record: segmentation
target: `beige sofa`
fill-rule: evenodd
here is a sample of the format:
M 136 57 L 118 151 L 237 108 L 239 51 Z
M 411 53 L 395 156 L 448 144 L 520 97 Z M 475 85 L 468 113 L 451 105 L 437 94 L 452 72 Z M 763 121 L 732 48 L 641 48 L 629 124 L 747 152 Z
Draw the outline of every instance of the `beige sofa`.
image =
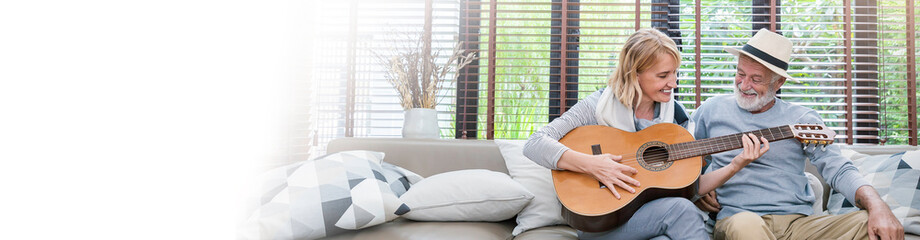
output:
M 342 138 L 331 141 L 326 151 L 330 153 L 351 150 L 365 150 L 378 151 L 386 153 L 385 161 L 407 169 L 426 177 L 439 173 L 467 169 L 487 169 L 500 172 L 509 173 L 497 145 L 489 140 L 424 139 L 362 138 Z M 498 223 L 486 222 L 419 222 L 400 218 L 391 222 L 369 228 L 330 237 L 328 239 L 479 239 L 518 239 L 522 240 L 541 239 L 576 239 L 576 232 L 568 226 L 552 226 L 529 230 L 515 237 L 511 233 L 515 225 L 514 218 Z M 868 155 L 887 154 L 918 149 L 914 147 L 894 146 L 845 146 L 851 149 Z M 820 178 L 813 166 L 808 166 L 807 170 Z M 829 188 L 825 187 L 824 200 L 826 205 Z M 905 238 L 920 240 L 920 236 L 909 235 Z

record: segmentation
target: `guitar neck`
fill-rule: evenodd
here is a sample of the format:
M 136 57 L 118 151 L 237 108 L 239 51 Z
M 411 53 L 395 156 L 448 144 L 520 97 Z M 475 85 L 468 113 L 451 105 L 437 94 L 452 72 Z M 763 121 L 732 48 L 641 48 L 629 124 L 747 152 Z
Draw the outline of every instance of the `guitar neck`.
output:
M 770 142 L 796 137 L 790 125 L 782 126 L 734 134 L 682 143 L 672 144 L 668 145 L 667 149 L 670 154 L 670 160 L 675 160 L 707 155 L 743 148 L 742 139 L 743 134 L 752 133 L 757 136 L 762 136 Z

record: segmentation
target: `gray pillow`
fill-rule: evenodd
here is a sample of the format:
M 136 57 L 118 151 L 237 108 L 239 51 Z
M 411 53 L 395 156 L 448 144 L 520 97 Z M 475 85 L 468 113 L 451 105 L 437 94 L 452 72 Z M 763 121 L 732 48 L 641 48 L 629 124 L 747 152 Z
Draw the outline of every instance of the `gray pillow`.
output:
M 906 233 L 920 234 L 920 196 L 920 151 L 910 151 L 891 155 L 883 155 L 871 156 L 854 160 L 854 164 L 867 181 L 876 189 L 881 197 L 889 206 L 894 214 L 901 222 Z M 843 214 L 859 210 L 840 193 L 832 190 L 827 206 L 829 214 Z
M 312 239 L 335 235 L 349 230 L 369 227 L 395 219 L 397 211 L 402 204 L 398 197 L 407 191 L 411 184 L 420 181 L 422 177 L 405 169 L 383 162 L 384 154 L 380 152 L 362 151 L 347 151 L 323 156 L 311 161 L 300 162 L 268 171 L 261 177 L 264 181 L 260 205 L 242 227 L 242 237 L 250 239 Z

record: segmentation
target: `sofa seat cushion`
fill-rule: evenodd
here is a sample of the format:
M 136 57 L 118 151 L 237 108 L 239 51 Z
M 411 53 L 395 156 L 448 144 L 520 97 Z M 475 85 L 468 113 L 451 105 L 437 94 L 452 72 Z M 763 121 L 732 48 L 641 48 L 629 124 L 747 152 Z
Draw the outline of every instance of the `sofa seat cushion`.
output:
M 400 218 L 391 222 L 358 231 L 348 232 L 328 238 L 334 240 L 368 240 L 391 239 L 401 239 L 405 240 L 426 239 L 453 240 L 451 239 L 503 240 L 512 238 L 511 232 L 515 224 L 513 220 L 498 222 L 421 222 Z
M 523 232 L 515 237 L 514 240 L 574 240 L 578 239 L 576 231 L 572 228 L 567 226 L 558 225 L 556 226 L 552 226 L 542 227 Z

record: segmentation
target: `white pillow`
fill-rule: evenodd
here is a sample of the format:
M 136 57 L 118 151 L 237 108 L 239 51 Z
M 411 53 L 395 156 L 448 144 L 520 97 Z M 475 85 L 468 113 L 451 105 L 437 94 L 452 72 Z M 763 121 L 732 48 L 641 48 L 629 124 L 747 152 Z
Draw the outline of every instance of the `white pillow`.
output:
M 819 179 L 815 176 L 808 172 L 804 173 L 808 181 L 808 183 L 815 198 L 815 202 L 813 204 L 813 211 L 814 209 L 813 215 L 821 216 L 826 214 L 823 209 L 823 196 L 824 188 Z
M 524 208 L 534 197 L 532 193 L 503 173 L 480 169 L 454 171 L 437 174 L 424 179 L 411 187 L 400 199 L 409 210 L 401 216 L 418 221 L 487 221 L 494 222 L 506 220 L 514 216 Z
M 516 236 L 525 231 L 532 229 L 546 226 L 557 225 L 566 223 L 561 215 L 562 206 L 557 197 L 552 180 L 551 171 L 535 163 L 523 155 L 523 146 L 526 140 L 493 140 L 498 146 L 504 159 L 512 179 L 518 182 L 534 194 L 534 199 L 517 215 L 517 225 L 511 233 Z

